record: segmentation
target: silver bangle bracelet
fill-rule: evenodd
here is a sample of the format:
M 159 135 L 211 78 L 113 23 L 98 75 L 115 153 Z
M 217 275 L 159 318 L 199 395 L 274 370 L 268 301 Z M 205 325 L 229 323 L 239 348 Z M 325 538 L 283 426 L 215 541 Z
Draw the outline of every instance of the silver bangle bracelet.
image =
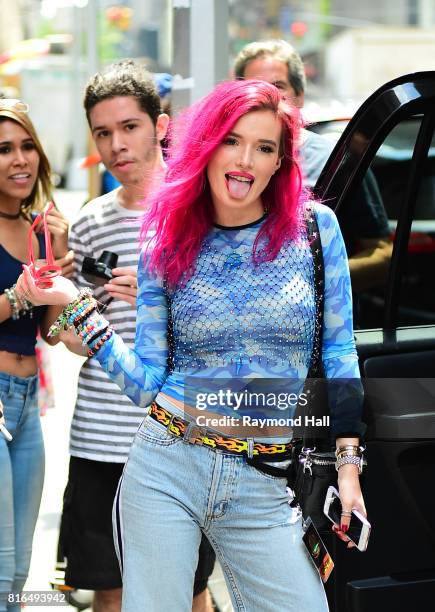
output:
M 358 473 L 360 474 L 362 473 L 363 463 L 363 457 L 361 456 L 344 456 L 346 457 L 342 457 L 336 461 L 335 465 L 337 472 L 343 465 L 348 464 L 353 464 L 357 466 L 358 466 Z

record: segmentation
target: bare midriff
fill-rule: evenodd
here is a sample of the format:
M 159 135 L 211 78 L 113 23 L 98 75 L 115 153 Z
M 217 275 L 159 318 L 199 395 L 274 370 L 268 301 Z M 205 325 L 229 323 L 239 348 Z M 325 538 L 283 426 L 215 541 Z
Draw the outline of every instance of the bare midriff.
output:
M 13 376 L 24 377 L 28 377 L 37 373 L 37 361 L 35 355 L 23 355 L 2 350 L 0 350 L 0 372 L 2 372 Z
M 184 418 L 191 417 L 199 425 L 226 435 L 241 438 L 253 437 L 254 438 L 280 438 L 276 442 L 288 441 L 292 436 L 291 429 L 287 426 L 263 425 L 260 427 L 256 425 L 243 425 L 239 422 L 235 422 L 239 419 L 235 412 L 234 422 L 231 417 L 226 418 L 219 414 L 208 410 L 199 410 L 164 393 L 160 393 L 160 397 L 164 398 L 175 407 L 184 412 Z

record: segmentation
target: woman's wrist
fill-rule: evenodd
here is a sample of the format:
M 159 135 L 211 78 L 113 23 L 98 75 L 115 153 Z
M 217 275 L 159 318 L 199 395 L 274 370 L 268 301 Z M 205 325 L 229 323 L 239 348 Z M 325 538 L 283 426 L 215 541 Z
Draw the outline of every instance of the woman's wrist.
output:
M 354 464 L 344 464 L 339 468 L 338 473 L 338 482 L 343 479 L 354 479 L 359 480 L 359 476 L 360 472 L 358 466 Z
M 344 469 L 348 470 L 352 468 L 357 470 L 359 475 L 362 471 L 364 463 L 363 450 L 364 452 L 364 447 L 359 445 L 359 438 L 338 438 L 336 441 L 336 450 L 335 454 L 336 458 L 336 462 L 335 466 L 338 473 L 339 472 Z
M 79 290 L 74 286 L 65 294 L 64 298 L 59 306 L 66 307 L 77 300 L 79 296 Z
M 65 291 L 61 301 L 57 304 L 64 309 L 60 313 L 55 322 L 51 325 L 47 335 L 50 337 L 54 337 L 58 335 L 62 329 L 65 330 L 73 325 L 73 321 L 88 304 L 92 303 L 96 303 L 89 288 L 86 288 L 79 291 L 71 282 L 70 287 Z

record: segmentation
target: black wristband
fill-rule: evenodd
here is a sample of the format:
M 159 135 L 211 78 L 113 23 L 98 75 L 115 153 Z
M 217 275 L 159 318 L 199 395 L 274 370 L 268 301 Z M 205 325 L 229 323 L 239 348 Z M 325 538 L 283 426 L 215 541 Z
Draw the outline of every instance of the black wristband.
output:
M 87 343 L 89 345 L 95 340 L 101 336 L 106 332 L 108 327 L 106 327 L 104 328 L 99 330 L 91 337 Z

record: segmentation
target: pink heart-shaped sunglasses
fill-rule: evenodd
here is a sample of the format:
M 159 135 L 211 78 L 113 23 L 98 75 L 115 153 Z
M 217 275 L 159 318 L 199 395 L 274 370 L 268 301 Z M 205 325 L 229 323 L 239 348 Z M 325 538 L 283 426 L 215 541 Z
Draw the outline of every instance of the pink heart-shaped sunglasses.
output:
M 52 286 L 52 279 L 62 274 L 62 268 L 54 263 L 54 259 L 52 251 L 50 236 L 47 223 L 47 216 L 54 206 L 53 202 L 50 203 L 46 210 L 38 215 L 33 222 L 28 234 L 28 265 L 32 276 L 36 285 L 40 288 L 48 288 Z M 46 264 L 37 267 L 34 256 L 32 237 L 33 232 L 42 219 L 43 220 L 46 256 Z

